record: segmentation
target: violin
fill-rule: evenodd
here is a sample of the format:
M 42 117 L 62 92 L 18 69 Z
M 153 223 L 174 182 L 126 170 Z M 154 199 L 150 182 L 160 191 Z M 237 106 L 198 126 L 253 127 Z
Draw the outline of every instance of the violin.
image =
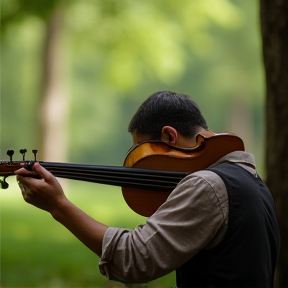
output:
M 111 166 L 80 164 L 51 162 L 38 161 L 43 167 L 49 171 L 56 177 L 97 183 L 118 186 L 122 187 L 122 193 L 126 202 L 131 209 L 142 216 L 149 217 L 165 202 L 169 195 L 182 179 L 194 172 L 207 168 L 222 157 L 234 151 L 244 151 L 244 144 L 241 138 L 232 133 L 214 133 L 210 131 L 205 131 L 197 135 L 196 140 L 196 146 L 192 148 L 184 148 L 176 147 L 161 141 L 148 141 L 132 146 L 126 155 L 123 166 Z M 6 181 L 7 177 L 15 174 L 13 172 L 23 167 L 30 170 L 36 161 L 36 156 L 37 150 L 32 150 L 35 159 L 27 162 L 25 158 L 26 149 L 21 149 L 20 152 L 23 157 L 22 161 L 12 161 L 14 150 L 8 150 L 7 153 L 11 160 L 0 161 L 0 174 L 3 178 L 0 182 L 2 189 L 7 189 L 9 185 Z

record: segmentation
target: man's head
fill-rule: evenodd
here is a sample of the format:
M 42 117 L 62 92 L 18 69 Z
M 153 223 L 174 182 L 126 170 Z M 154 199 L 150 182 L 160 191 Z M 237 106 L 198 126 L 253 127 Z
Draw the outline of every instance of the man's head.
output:
M 131 134 L 144 135 L 146 136 L 147 140 L 166 140 L 164 133 L 168 136 L 167 141 L 170 142 L 174 129 L 178 134 L 187 139 L 192 138 L 201 130 L 208 130 L 207 124 L 195 102 L 190 99 L 187 95 L 166 91 L 161 91 L 150 96 L 139 108 L 129 124 L 128 130 Z M 175 141 L 171 143 L 175 145 Z

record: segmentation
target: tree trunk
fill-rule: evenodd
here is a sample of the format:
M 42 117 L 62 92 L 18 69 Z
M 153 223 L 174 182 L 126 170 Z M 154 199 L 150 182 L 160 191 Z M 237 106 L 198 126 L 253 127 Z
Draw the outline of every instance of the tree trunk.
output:
M 275 280 L 275 287 L 279 288 L 288 287 L 288 279 L 287 275 L 288 267 L 288 223 L 287 219 L 288 203 L 288 151 L 287 147 L 288 141 L 288 129 L 287 125 L 288 117 L 288 4 L 287 0 L 260 0 L 260 12 L 262 33 L 264 65 L 266 74 L 266 156 L 267 184 L 274 198 L 276 207 L 276 211 L 281 234 L 281 248 Z
M 42 95 L 40 119 L 41 129 L 40 134 L 42 139 L 41 152 L 42 160 L 49 161 L 54 161 L 61 162 L 66 160 L 66 126 L 68 101 L 67 100 L 67 94 L 65 90 L 65 73 L 64 68 L 65 66 L 63 40 L 63 36 L 64 32 L 62 11 L 59 9 L 53 12 L 48 21 L 46 31 L 44 42 L 44 50 L 43 61 L 44 65 L 43 78 L 43 88 Z

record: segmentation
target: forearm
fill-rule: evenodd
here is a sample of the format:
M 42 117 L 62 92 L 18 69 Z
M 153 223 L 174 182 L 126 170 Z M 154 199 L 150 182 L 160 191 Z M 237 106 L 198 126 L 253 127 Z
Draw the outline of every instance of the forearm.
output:
M 60 204 L 52 210 L 50 212 L 54 219 L 61 223 L 64 226 L 72 233 L 86 246 L 90 249 L 100 257 L 102 253 L 102 242 L 107 226 L 95 220 L 89 216 L 81 210 L 68 200 L 64 199 Z
M 24 200 L 33 205 L 48 212 L 59 222 L 63 225 L 81 241 L 85 245 L 99 256 L 102 254 L 102 241 L 107 227 L 93 219 L 69 201 L 66 197 L 61 186 L 55 177 L 38 163 L 33 164 L 33 173 L 23 168 L 16 171 L 15 172 Z M 40 176 L 35 178 L 35 175 Z

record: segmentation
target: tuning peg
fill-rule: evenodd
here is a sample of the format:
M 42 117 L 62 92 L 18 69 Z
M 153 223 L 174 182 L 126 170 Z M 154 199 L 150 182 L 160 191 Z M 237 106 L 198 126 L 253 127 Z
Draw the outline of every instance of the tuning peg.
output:
M 27 151 L 27 149 L 20 149 L 20 151 L 18 151 L 22 154 L 23 158 L 23 161 L 25 161 L 25 154 Z
M 6 177 L 5 176 L 3 180 L 0 180 L 0 184 L 2 189 L 6 189 L 10 186 L 9 185 L 6 181 Z
M 10 158 L 10 162 L 12 162 L 12 157 L 14 154 L 14 150 L 10 149 L 8 151 L 7 149 L 7 154 Z
M 32 152 L 34 155 L 34 161 L 36 161 L 36 155 L 38 151 L 39 150 L 33 149 Z

